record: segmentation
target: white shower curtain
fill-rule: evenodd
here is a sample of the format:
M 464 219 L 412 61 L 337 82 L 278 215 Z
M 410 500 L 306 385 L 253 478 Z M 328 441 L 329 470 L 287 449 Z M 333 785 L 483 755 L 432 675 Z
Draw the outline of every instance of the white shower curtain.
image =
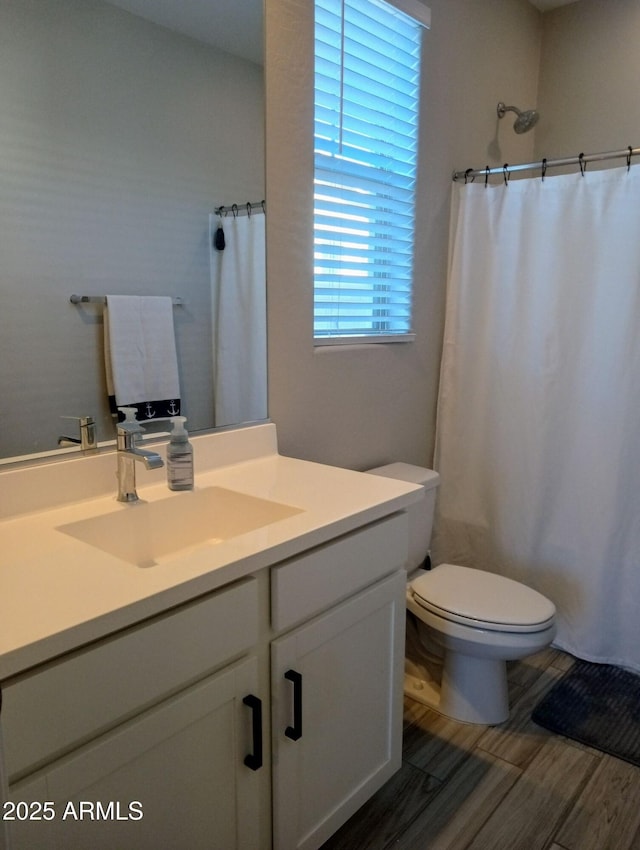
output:
M 640 670 L 640 167 L 521 180 L 485 188 L 484 182 L 454 187 L 455 201 L 436 445 L 436 466 L 442 475 L 434 542 L 435 562 L 449 561 L 479 567 L 525 582 L 554 600 L 560 617 L 556 645 L 582 658 Z
M 210 230 L 213 352 L 214 400 L 214 425 L 221 426 L 264 419 L 267 415 L 266 271 L 265 262 L 265 215 L 254 211 L 251 215 L 210 216 Z M 223 227 L 225 242 L 224 251 L 214 248 L 214 237 L 220 223 Z

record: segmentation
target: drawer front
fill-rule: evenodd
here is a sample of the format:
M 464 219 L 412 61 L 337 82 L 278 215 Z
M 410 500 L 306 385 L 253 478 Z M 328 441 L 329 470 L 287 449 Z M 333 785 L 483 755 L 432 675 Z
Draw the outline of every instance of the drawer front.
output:
M 382 577 L 405 567 L 408 555 L 408 517 L 402 512 L 345 536 L 337 541 L 317 548 L 302 556 L 290 560 L 271 570 L 272 627 L 278 631 L 286 629 L 324 610 Z
M 138 626 L 36 670 L 2 687 L 1 723 L 8 776 L 10 782 L 144 709 L 168 695 L 195 681 L 245 651 L 258 640 L 258 596 L 256 579 L 249 578 Z

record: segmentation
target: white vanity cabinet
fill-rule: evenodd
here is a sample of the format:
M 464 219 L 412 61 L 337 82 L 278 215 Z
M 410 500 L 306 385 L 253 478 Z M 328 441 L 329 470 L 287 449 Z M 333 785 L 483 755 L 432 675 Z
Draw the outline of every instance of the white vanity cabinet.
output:
M 278 850 L 316 850 L 401 766 L 402 730 L 402 690 L 405 620 L 406 574 L 402 568 L 406 558 L 406 516 L 394 516 L 272 570 L 272 600 L 274 624 L 281 629 L 361 587 L 365 588 L 274 640 L 271 647 L 273 723 L 273 799 L 274 847 Z
M 257 642 L 258 605 L 257 580 L 248 579 L 34 672 L 4 686 L 2 717 L 5 756 L 10 785 L 4 812 L 12 850 L 73 850 L 171 848 L 241 850 L 264 847 L 265 818 L 260 811 L 260 783 L 269 780 L 253 761 L 261 732 L 258 659 L 246 651 Z M 239 654 L 240 659 L 215 669 Z
M 212 848 L 216 850 L 315 850 L 400 767 L 407 533 L 406 515 L 395 513 L 121 632 L 5 682 L 0 716 L 9 795 L 4 818 L 14 805 L 14 820 L 8 821 L 11 850 L 158 850 Z
M 36 778 L 19 784 L 12 790 L 11 801 L 20 802 L 16 814 L 25 817 L 25 802 L 33 804 L 29 816 L 55 814 L 51 821 L 13 821 L 11 825 L 15 850 L 93 850 L 175 848 L 228 850 L 260 847 L 257 796 L 252 774 L 243 763 L 243 754 L 247 753 L 243 697 L 258 687 L 254 660 L 235 665 L 166 701 L 55 763 Z M 40 808 L 41 801 L 49 801 L 48 810 Z

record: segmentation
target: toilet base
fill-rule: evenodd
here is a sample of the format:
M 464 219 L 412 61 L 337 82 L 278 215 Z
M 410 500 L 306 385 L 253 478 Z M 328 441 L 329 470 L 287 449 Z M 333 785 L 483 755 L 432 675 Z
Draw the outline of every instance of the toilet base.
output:
M 409 674 L 405 674 L 404 691 L 406 695 L 443 715 L 460 722 L 473 724 L 496 725 L 506 721 L 509 715 L 508 692 L 505 661 L 497 659 L 485 659 L 454 653 L 447 653 L 444 660 L 441 685 L 431 680 L 424 680 Z

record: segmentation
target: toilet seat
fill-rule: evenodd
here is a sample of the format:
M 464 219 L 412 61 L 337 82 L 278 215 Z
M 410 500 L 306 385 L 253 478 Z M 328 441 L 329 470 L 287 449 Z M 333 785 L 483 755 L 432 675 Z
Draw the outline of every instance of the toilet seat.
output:
M 478 629 L 499 632 L 537 632 L 548 628 L 555 618 L 555 606 L 540 593 L 516 581 L 488 572 L 451 564 L 442 564 L 410 582 L 410 588 L 413 599 L 419 606 L 444 619 Z

